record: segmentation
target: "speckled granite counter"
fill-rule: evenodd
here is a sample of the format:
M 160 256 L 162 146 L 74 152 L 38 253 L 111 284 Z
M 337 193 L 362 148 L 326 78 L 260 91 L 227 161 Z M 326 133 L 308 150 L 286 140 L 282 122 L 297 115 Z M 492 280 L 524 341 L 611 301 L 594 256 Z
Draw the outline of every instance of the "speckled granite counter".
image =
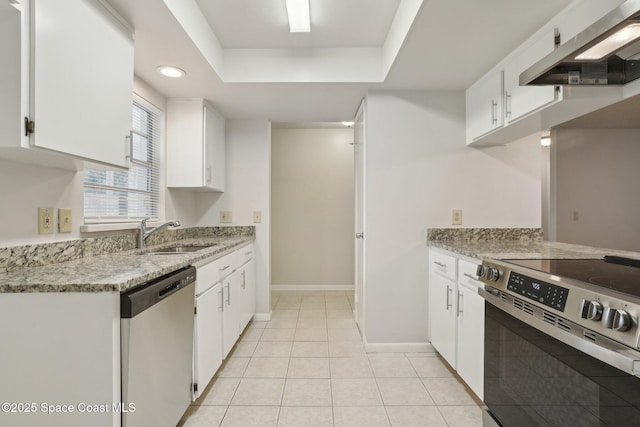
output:
M 428 246 L 436 247 L 473 258 L 480 259 L 578 259 L 601 258 L 605 255 L 616 255 L 640 259 L 640 253 L 556 242 L 542 241 L 542 232 L 537 229 L 510 229 L 427 229 Z
M 167 255 L 155 255 L 147 254 L 152 248 L 142 250 L 135 249 L 95 256 L 89 256 L 69 261 L 33 267 L 26 267 L 0 273 L 0 293 L 61 292 L 121 292 L 186 266 L 208 258 L 214 259 L 254 241 L 254 233 L 244 233 L 239 235 L 227 235 L 180 239 L 162 243 L 153 247 L 156 248 L 170 246 L 175 244 L 192 245 L 216 245 L 195 252 L 185 253 L 174 253 Z

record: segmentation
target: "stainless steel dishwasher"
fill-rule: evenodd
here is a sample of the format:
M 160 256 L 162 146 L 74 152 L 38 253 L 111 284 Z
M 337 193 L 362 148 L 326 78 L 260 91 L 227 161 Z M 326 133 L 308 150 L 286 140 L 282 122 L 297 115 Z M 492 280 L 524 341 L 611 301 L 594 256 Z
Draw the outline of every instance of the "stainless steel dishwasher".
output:
M 143 285 L 121 295 L 121 361 L 122 383 L 122 427 L 175 427 L 191 402 L 193 377 L 192 376 L 195 287 L 196 268 L 187 267 Z

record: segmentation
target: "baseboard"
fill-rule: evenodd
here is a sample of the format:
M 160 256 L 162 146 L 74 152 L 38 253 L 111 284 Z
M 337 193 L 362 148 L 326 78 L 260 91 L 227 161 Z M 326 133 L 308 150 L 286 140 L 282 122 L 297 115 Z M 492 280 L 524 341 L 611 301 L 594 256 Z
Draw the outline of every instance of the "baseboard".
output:
M 365 342 L 365 350 L 369 353 L 391 353 L 395 352 L 400 353 L 435 353 L 436 351 L 434 347 L 429 343 L 369 343 Z
M 355 288 L 354 285 L 337 285 L 323 284 L 301 285 L 285 285 L 271 284 L 271 291 L 354 291 Z
M 271 311 L 267 313 L 255 313 L 252 320 L 255 321 L 262 321 L 260 322 L 266 321 L 270 321 L 271 319 L 272 313 Z

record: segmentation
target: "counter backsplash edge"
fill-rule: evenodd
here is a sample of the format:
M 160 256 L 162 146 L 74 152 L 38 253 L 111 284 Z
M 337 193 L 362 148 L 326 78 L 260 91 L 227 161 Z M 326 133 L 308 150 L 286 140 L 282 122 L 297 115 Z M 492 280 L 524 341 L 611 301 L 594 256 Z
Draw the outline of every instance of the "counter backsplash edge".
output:
M 127 233 L 94 238 L 86 238 L 66 241 L 42 243 L 8 247 L 0 247 L 0 273 L 27 267 L 32 267 L 52 264 L 84 258 L 135 249 L 137 245 L 137 233 Z M 147 243 L 149 247 L 186 239 L 204 238 L 247 237 L 255 236 L 255 226 L 227 226 L 225 227 L 193 227 L 161 230 L 150 237 Z
M 484 241 L 507 240 L 530 241 L 543 241 L 543 233 L 542 228 L 427 228 L 426 233 L 428 242 L 441 241 Z

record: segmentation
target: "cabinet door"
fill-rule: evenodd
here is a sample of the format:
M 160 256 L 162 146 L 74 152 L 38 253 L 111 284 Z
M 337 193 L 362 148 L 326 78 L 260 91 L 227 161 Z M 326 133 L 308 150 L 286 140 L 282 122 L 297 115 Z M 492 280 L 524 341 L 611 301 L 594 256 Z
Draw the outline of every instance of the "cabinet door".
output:
M 551 103 L 558 99 L 558 92 L 554 86 L 520 86 L 519 81 L 519 76 L 522 72 L 554 50 L 555 31 L 550 31 L 535 40 L 530 41 L 520 54 L 516 55 L 505 65 L 504 72 L 505 100 L 504 110 L 505 112 L 505 119 L 508 123 L 514 121 Z
M 494 71 L 484 76 L 473 85 L 467 89 L 466 94 L 467 143 L 503 126 L 503 75 L 502 71 Z
M 204 139 L 205 137 L 204 158 L 204 178 L 205 186 L 218 191 L 224 191 L 225 175 L 225 121 L 217 112 L 205 104 L 204 112 L 205 118 Z
M 457 312 L 458 320 L 458 332 L 457 364 L 456 368 L 460 376 L 479 397 L 483 400 L 484 354 L 484 299 L 477 294 L 477 286 L 471 286 L 466 283 L 459 283 L 457 300 L 458 306 Z
M 223 359 L 222 338 L 222 285 L 219 283 L 210 288 L 196 299 L 196 305 L 197 309 L 196 318 L 196 332 L 195 351 L 196 357 L 195 374 L 196 382 L 198 389 L 195 394 L 197 398 L 208 384 L 221 364 Z
M 49 0 L 31 0 L 31 77 L 31 89 L 30 118 L 35 124 L 35 131 L 30 137 L 30 144 L 102 163 L 124 167 L 128 166 L 127 155 L 129 151 L 128 137 L 132 128 L 133 67 L 134 50 L 132 37 L 100 1 L 92 0 L 53 2 Z
M 243 331 L 251 320 L 255 312 L 255 280 L 254 263 L 253 259 L 251 259 L 243 265 L 240 270 L 241 311 L 240 316 L 240 332 Z
M 561 13 L 558 25 L 561 38 L 561 44 L 563 44 L 578 34 L 586 29 L 599 19 L 624 2 L 626 0 L 577 0 L 571 3 L 571 7 Z
M 455 283 L 437 274 L 430 274 L 430 291 L 429 306 L 431 337 L 431 343 L 434 347 L 447 361 L 451 366 L 455 368 L 456 364 L 455 356 L 456 352 L 456 320 L 454 303 L 455 295 Z
M 224 279 L 223 284 L 223 331 L 222 335 L 223 351 L 223 356 L 225 359 L 233 347 L 239 335 L 240 313 L 240 301 L 239 297 L 240 281 L 240 273 L 236 271 Z

